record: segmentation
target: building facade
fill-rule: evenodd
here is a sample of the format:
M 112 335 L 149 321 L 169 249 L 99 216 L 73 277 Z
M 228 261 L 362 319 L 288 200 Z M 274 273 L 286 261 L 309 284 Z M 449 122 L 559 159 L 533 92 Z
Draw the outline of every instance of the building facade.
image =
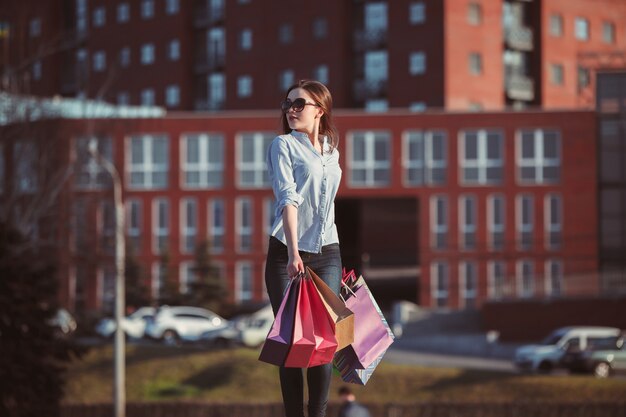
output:
M 506 107 L 593 108 L 596 72 L 626 66 L 626 3 L 620 0 L 448 0 L 342 1 L 322 0 L 293 7 L 290 2 L 249 0 L 139 0 L 56 0 L 43 3 L 31 0 L 17 2 L 5 2 L 0 8 L 3 88 L 14 93 L 103 99 L 115 104 L 158 105 L 173 110 L 227 110 L 275 108 L 289 85 L 301 78 L 315 78 L 329 85 L 334 94 L 336 107 L 383 111 L 389 108 L 468 110 L 500 110 Z
M 489 300 L 565 297 L 600 294 L 606 288 L 599 272 L 597 128 L 596 113 L 585 111 L 508 112 L 415 114 L 407 110 L 374 115 L 364 111 L 338 111 L 335 115 L 341 138 L 339 149 L 343 176 L 335 208 L 344 265 L 364 275 L 381 299 L 410 299 L 427 308 L 456 309 L 477 308 Z M 0 200 L 4 209 L 27 211 L 28 202 L 45 195 L 46 190 L 60 189 L 57 209 L 39 224 L 36 233 L 50 235 L 57 244 L 62 302 L 74 311 L 108 310 L 113 302 L 114 221 L 110 179 L 94 162 L 87 149 L 90 138 L 96 138 L 101 155 L 113 161 L 122 176 L 129 255 L 137 261 L 152 299 L 157 300 L 167 277 L 174 277 L 180 292 L 185 293 L 195 278 L 195 248 L 205 240 L 232 302 L 239 305 L 264 301 L 264 265 L 270 225 L 275 214 L 265 160 L 266 150 L 279 128 L 278 111 L 262 112 L 179 113 L 156 119 L 122 119 L 56 120 L 29 124 L 27 132 L 15 126 L 4 127 L 0 149 Z M 40 166 L 52 166 L 64 175 L 41 173 Z

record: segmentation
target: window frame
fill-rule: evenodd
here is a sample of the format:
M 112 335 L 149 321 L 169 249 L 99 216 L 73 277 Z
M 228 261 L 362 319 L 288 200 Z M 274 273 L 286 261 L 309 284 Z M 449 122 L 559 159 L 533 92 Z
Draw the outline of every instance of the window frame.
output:
M 391 131 L 385 130 L 371 129 L 373 130 L 355 130 L 348 132 L 348 144 L 347 142 L 349 172 L 348 179 L 348 186 L 351 188 L 383 188 L 391 185 L 393 172 L 391 164 L 391 160 L 393 156 L 393 135 Z M 364 161 L 354 161 L 355 138 L 361 134 L 364 142 Z M 388 158 L 380 161 L 376 160 L 376 143 L 378 140 L 383 141 Z M 375 175 L 377 171 L 386 172 L 387 180 L 376 180 Z M 364 180 L 360 181 L 355 180 L 355 170 L 362 170 L 364 174 Z
M 480 128 L 476 129 L 459 130 L 458 136 L 459 142 L 458 153 L 459 175 L 459 184 L 463 186 L 490 186 L 503 184 L 505 181 L 505 136 L 503 130 L 496 128 Z M 493 134 L 498 136 L 499 146 L 499 159 L 488 159 L 488 137 Z M 471 160 L 466 159 L 466 142 L 468 134 L 476 134 L 476 160 Z M 500 172 L 500 178 L 496 180 L 488 180 L 487 175 L 489 168 L 499 168 Z M 466 179 L 466 169 L 471 169 L 473 168 L 477 170 L 477 180 L 470 180 Z
M 255 131 L 251 132 L 239 132 L 236 136 L 236 165 L 237 175 L 236 173 L 237 188 L 242 189 L 267 189 L 271 188 L 271 184 L 267 170 L 267 166 L 266 157 L 268 149 L 275 136 L 274 132 L 264 131 Z M 249 140 L 252 139 L 252 145 L 253 149 L 251 154 L 255 160 L 249 162 L 243 162 L 244 152 L 244 148 Z M 243 180 L 243 171 L 251 172 L 254 179 L 251 183 Z

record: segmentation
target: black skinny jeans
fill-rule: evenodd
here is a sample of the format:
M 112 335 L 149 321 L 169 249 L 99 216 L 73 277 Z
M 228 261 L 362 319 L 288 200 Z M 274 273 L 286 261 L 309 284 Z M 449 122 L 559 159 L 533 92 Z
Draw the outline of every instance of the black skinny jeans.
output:
M 290 279 L 287 274 L 288 254 L 288 249 L 280 240 L 270 236 L 265 273 L 266 287 L 275 316 L 280 306 L 284 292 Z M 339 244 L 334 243 L 322 247 L 322 253 L 318 254 L 303 252 L 299 252 L 305 266 L 311 268 L 338 295 L 340 286 L 342 267 Z M 308 402 L 308 417 L 325 417 L 331 381 L 332 364 L 307 368 Z M 304 401 L 303 370 L 299 368 L 290 368 L 280 367 L 279 372 L 284 406 L 286 417 L 304 417 Z

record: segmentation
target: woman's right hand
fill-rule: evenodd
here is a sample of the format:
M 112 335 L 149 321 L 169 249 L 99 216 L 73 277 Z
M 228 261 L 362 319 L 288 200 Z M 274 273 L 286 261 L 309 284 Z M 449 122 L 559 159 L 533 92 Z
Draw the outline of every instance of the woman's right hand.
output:
M 289 256 L 289 259 L 287 267 L 287 272 L 288 276 L 292 279 L 296 277 L 300 273 L 304 273 L 304 265 L 300 256 L 297 252 L 296 254 Z

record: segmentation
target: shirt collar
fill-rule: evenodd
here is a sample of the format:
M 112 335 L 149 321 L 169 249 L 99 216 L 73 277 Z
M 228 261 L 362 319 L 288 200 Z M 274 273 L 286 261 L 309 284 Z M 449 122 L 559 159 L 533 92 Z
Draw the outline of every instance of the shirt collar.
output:
M 305 139 L 310 142 L 310 140 L 308 134 L 294 130 L 292 130 L 291 135 L 299 139 Z M 328 139 L 326 135 L 319 135 L 323 140 L 323 145 L 327 145 Z

